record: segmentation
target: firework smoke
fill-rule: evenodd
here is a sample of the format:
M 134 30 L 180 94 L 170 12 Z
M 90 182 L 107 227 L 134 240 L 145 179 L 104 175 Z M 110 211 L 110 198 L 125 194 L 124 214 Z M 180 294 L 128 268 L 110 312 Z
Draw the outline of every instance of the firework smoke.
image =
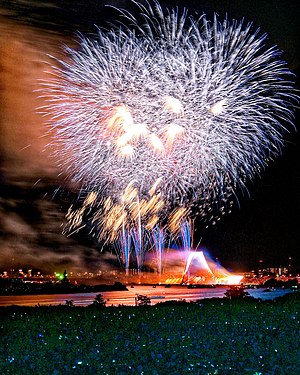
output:
M 128 186 L 133 186 L 140 201 L 147 201 L 156 196 L 163 202 L 163 207 L 156 218 L 161 218 L 173 208 L 189 213 L 192 206 L 197 205 L 196 214 L 214 224 L 229 208 L 238 190 L 246 189 L 245 184 L 264 169 L 281 151 L 285 129 L 293 125 L 293 112 L 297 97 L 287 65 L 278 58 L 280 54 L 276 48 L 265 48 L 266 37 L 242 22 L 230 21 L 219 22 L 216 17 L 210 23 L 203 14 L 199 19 L 193 19 L 185 9 L 181 14 L 176 10 L 163 10 L 155 0 L 152 6 L 134 2 L 140 11 L 143 22 L 137 21 L 131 13 L 121 11 L 125 24 L 117 25 L 110 30 L 98 30 L 98 36 L 93 40 L 81 36 L 79 49 L 67 48 L 68 60 L 57 62 L 57 66 L 52 67 L 52 79 L 45 83 L 48 100 L 46 111 L 50 116 L 50 127 L 56 132 L 53 140 L 63 170 L 88 193 L 97 192 L 99 197 L 109 197 L 115 205 L 122 206 L 122 196 Z M 118 221 L 121 228 L 124 220 Z M 211 214 L 217 208 L 217 215 Z

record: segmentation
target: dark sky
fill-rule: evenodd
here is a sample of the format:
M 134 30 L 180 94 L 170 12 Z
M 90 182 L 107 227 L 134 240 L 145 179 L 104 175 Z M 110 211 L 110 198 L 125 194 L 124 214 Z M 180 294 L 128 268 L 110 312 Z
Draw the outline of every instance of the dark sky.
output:
M 115 255 L 99 254 L 97 246 L 83 231 L 80 235 L 68 237 L 62 234 L 65 214 L 73 198 L 73 194 L 65 185 L 63 177 L 59 177 L 55 163 L 44 149 L 49 139 L 45 132 L 44 120 L 35 109 L 42 104 L 37 97 L 38 79 L 43 78 L 47 53 L 61 56 L 63 43 L 74 45 L 74 33 L 78 30 L 86 33 L 95 31 L 95 24 L 101 25 L 110 17 L 114 17 L 114 11 L 104 7 L 104 1 L 0 1 L 0 113 L 1 211 L 0 270 L 9 267 L 39 267 L 51 272 L 62 268 L 83 269 L 96 269 L 110 266 Z M 249 187 L 251 197 L 240 197 L 240 207 L 236 207 L 215 226 L 205 230 L 198 228 L 195 235 L 196 241 L 202 238 L 202 245 L 225 266 L 237 270 L 254 268 L 259 259 L 263 259 L 266 266 L 286 265 L 288 257 L 292 256 L 294 266 L 299 268 L 299 193 L 300 189 L 299 162 L 299 133 L 293 132 L 286 136 L 286 145 L 281 156 Z M 210 19 L 216 11 L 222 20 L 227 15 L 228 19 L 246 19 L 269 35 L 268 43 L 278 46 L 292 71 L 300 77 L 299 52 L 299 12 L 298 1 L 259 0 L 253 1 L 200 1 L 163 1 L 167 5 L 183 5 L 200 14 L 204 11 Z M 130 1 L 105 1 L 116 6 L 132 9 Z M 299 111 L 295 122 L 299 130 Z M 299 88 L 299 77 L 296 84 Z

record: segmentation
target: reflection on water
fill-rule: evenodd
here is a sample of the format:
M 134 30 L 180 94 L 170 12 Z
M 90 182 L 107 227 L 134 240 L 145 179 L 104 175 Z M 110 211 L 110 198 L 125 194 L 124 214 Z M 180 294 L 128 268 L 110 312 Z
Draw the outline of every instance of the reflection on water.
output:
M 174 286 L 166 289 L 163 285 L 155 287 L 140 285 L 133 288 L 128 288 L 128 291 L 117 291 L 103 292 L 101 293 L 107 302 L 107 306 L 118 306 L 120 305 L 135 306 L 135 298 L 137 294 L 146 295 L 151 299 L 151 304 L 173 300 L 185 300 L 188 302 L 206 298 L 223 298 L 227 288 L 224 287 L 193 289 L 189 289 L 183 286 Z M 80 293 L 76 294 L 46 295 L 24 296 L 0 296 L 0 306 L 18 305 L 27 306 L 34 306 L 38 304 L 43 305 L 52 305 L 65 304 L 66 300 L 72 300 L 76 306 L 86 306 L 91 304 L 98 293 Z M 251 296 L 265 300 L 275 298 L 291 292 L 291 290 L 279 289 L 266 293 L 263 288 L 254 290 L 250 289 L 248 291 Z
M 101 293 L 107 302 L 107 306 L 111 306 L 126 305 L 131 306 L 135 305 L 135 298 L 137 294 L 146 295 L 151 298 L 151 303 L 155 304 L 159 302 L 171 300 L 179 300 L 184 299 L 187 301 L 194 301 L 198 299 L 209 298 L 215 297 L 220 298 L 224 296 L 226 289 L 222 287 L 197 290 L 193 289 L 187 289 L 186 287 L 174 286 L 166 289 L 164 286 L 157 286 L 156 288 L 152 288 L 152 286 L 145 286 L 141 285 L 133 288 L 128 288 L 128 291 L 121 291 L 103 292 Z M 79 294 L 50 295 L 22 296 L 0 296 L 0 306 L 11 305 L 13 304 L 20 305 L 34 306 L 38 304 L 43 305 L 51 305 L 64 304 L 66 300 L 73 300 L 74 304 L 78 306 L 86 306 L 92 303 L 97 293 L 83 293 Z

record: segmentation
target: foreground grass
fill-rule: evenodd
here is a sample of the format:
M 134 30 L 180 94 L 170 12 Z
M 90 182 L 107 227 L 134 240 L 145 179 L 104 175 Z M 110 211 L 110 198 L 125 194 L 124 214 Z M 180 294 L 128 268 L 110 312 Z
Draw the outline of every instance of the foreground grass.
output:
M 273 302 L 242 301 L 232 301 L 221 299 L 183 304 L 165 305 L 149 307 L 126 307 L 90 308 L 61 306 L 28 308 L 20 307 L 0 308 L 0 374 L 7 374 L 130 374 L 264 374 L 297 374 L 299 370 L 299 294 L 295 293 Z

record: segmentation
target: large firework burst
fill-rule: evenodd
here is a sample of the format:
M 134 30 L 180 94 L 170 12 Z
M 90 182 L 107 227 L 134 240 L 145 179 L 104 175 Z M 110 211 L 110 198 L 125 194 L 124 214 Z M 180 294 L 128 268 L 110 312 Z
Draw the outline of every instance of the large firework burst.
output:
M 226 210 L 228 198 L 241 188 L 280 153 L 283 143 L 283 134 L 293 121 L 293 112 L 296 96 L 286 64 L 279 59 L 278 49 L 265 47 L 266 35 L 261 35 L 243 22 L 219 22 L 216 17 L 210 23 L 203 14 L 198 20 L 189 16 L 186 9 L 181 13 L 174 9 L 164 11 L 156 0 L 150 6 L 134 2 L 140 11 L 142 22 L 137 21 L 131 13 L 120 11 L 126 21 L 108 30 L 98 30 L 97 39 L 81 37 L 79 49 L 66 48 L 68 59 L 61 61 L 53 68 L 53 76 L 46 84 L 48 99 L 47 112 L 52 114 L 50 124 L 55 131 L 54 142 L 57 146 L 62 169 L 68 172 L 71 179 L 81 184 L 87 192 L 97 192 L 118 201 L 128 185 L 133 183 L 141 200 L 158 193 L 167 213 L 169 206 L 189 207 L 194 201 L 198 203 L 200 216 L 205 217 L 215 204 L 222 213 Z

